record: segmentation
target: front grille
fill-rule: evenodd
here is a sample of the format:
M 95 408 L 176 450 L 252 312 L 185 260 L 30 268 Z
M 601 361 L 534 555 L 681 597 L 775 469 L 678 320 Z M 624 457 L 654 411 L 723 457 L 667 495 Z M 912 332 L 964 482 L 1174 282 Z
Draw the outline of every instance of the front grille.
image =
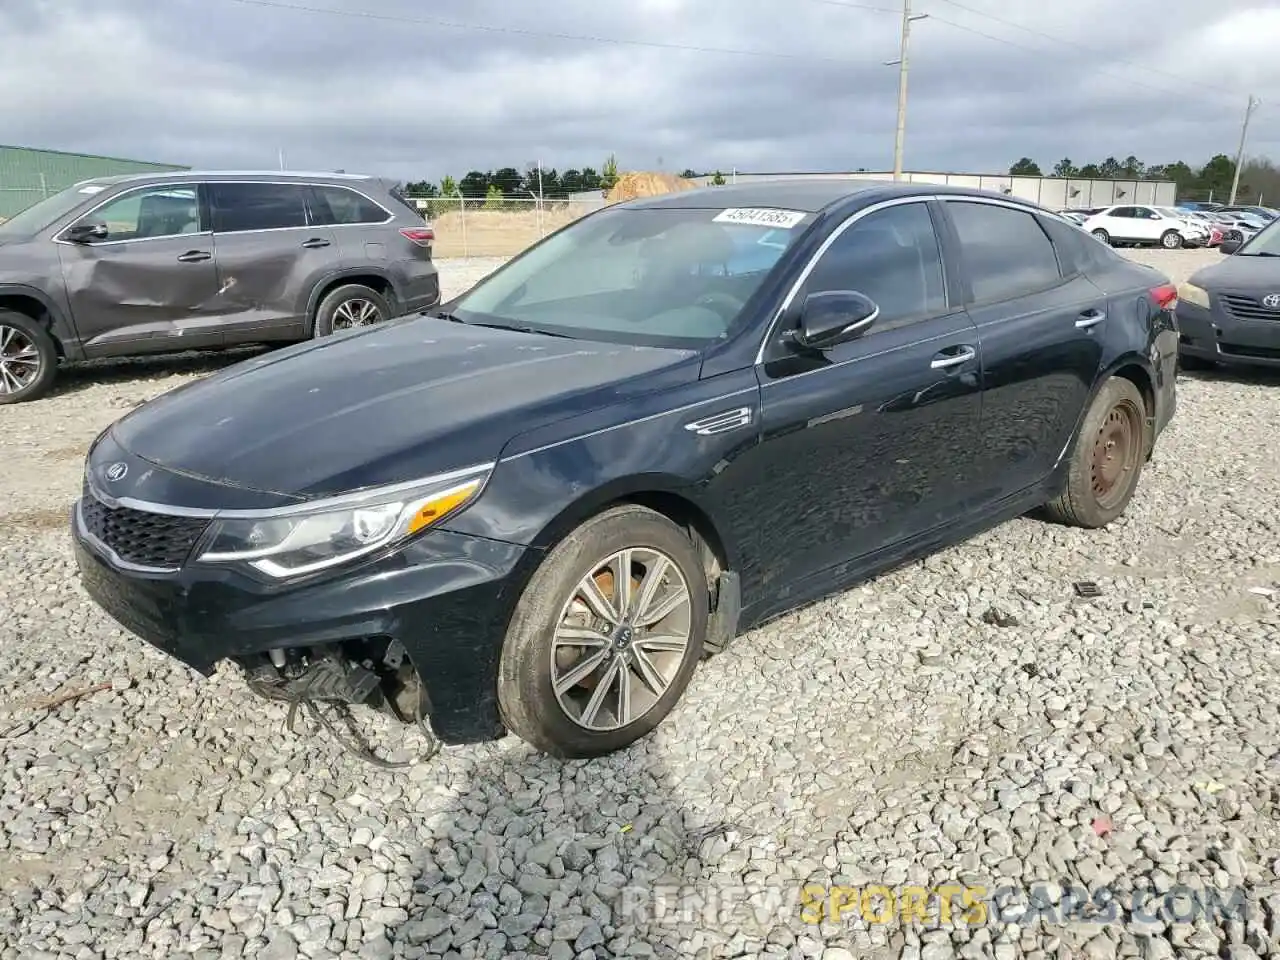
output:
M 209 524 L 209 519 L 176 516 L 142 511 L 124 507 L 110 507 L 99 500 L 86 488 L 79 508 L 85 529 L 114 552 L 120 559 L 136 565 L 157 568 L 176 568 L 182 565 Z
M 1241 295 L 1222 294 L 1221 299 L 1223 306 L 1229 314 L 1237 319 L 1251 321 L 1280 321 L 1280 310 L 1265 307 L 1256 299 Z

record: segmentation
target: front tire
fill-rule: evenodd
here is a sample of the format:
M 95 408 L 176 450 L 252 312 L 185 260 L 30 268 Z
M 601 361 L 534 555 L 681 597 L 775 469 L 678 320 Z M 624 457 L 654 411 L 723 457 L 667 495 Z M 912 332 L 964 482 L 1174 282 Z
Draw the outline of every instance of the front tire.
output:
M 1170 230 L 1164 233 L 1161 238 L 1161 245 L 1167 249 L 1177 249 L 1184 245 L 1183 237 L 1176 231 Z
M 381 323 L 390 318 L 392 311 L 387 299 L 376 291 L 361 284 L 345 284 L 336 288 L 325 296 L 318 307 L 314 327 L 314 336 L 318 338 L 349 329 L 356 329 Z
M 0 404 L 18 403 L 37 399 L 48 391 L 56 378 L 58 361 L 57 346 L 47 330 L 37 321 L 16 311 L 0 310 Z
M 523 592 L 509 626 L 500 657 L 497 694 L 500 712 L 507 729 L 539 749 L 560 758 L 594 757 L 620 750 L 650 733 L 679 701 L 701 656 L 710 612 L 705 570 L 693 541 L 681 528 L 661 514 L 635 504 L 611 508 L 586 521 L 549 552 Z
M 1112 244 L 1110 236 L 1106 230 L 1102 229 L 1095 229 L 1092 233 L 1093 237 L 1103 243 L 1110 246 Z
M 1072 450 L 1065 487 L 1059 496 L 1045 505 L 1048 519 L 1063 524 L 1094 529 L 1108 525 L 1125 511 L 1137 487 L 1150 445 L 1146 406 L 1142 395 L 1132 382 L 1122 377 L 1112 377 L 1104 385 L 1089 408 Z

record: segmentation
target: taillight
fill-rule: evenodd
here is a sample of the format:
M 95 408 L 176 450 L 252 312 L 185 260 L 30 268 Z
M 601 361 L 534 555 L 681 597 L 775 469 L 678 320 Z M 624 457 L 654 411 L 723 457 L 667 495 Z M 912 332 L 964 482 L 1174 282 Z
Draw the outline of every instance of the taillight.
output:
M 1174 284 L 1168 283 L 1152 288 L 1150 292 L 1153 299 L 1161 310 L 1168 310 L 1172 309 L 1176 306 L 1178 298 L 1177 288 Z
M 434 231 L 430 228 L 402 228 L 399 231 L 402 236 L 421 247 L 430 248 L 434 240 Z

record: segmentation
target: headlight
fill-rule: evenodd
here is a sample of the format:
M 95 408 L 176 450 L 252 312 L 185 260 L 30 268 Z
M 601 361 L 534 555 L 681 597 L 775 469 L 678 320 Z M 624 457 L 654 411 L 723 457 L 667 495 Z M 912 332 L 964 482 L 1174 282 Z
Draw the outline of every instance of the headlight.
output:
M 216 519 L 199 561 L 212 563 L 243 562 L 275 579 L 303 575 L 339 565 L 417 534 L 462 508 L 479 494 L 493 466 L 486 465 L 423 480 L 270 511 L 225 514 Z
M 1182 282 L 1177 289 L 1179 300 L 1199 306 L 1205 309 L 1209 309 L 1209 297 L 1206 290 L 1189 282 Z

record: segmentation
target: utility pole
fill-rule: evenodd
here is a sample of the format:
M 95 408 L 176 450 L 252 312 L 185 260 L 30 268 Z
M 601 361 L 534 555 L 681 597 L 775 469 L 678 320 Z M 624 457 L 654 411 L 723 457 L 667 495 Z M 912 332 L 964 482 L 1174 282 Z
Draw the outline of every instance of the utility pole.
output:
M 1251 116 L 1255 109 L 1259 106 L 1261 101 L 1250 94 L 1242 127 L 1238 150 L 1236 157 L 1233 181 L 1229 201 L 1229 205 L 1235 204 L 1243 160 L 1248 128 Z
M 888 66 L 899 65 L 899 79 L 897 117 L 894 158 L 894 180 L 901 180 L 903 176 L 903 162 L 908 85 L 910 23 L 913 21 L 927 18 L 928 14 L 911 15 L 911 0 L 903 0 L 900 47 L 900 55 L 898 59 L 884 62 Z

